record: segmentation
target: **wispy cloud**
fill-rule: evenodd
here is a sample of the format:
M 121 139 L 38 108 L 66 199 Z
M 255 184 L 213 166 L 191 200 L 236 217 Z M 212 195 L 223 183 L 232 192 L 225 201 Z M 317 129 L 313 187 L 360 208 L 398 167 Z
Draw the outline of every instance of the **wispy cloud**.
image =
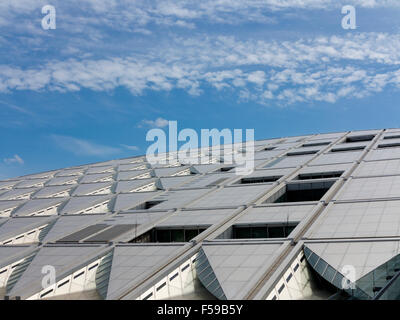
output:
M 271 0 L 226 0 L 222 1 L 208 0 L 199 1 L 185 0 L 138 0 L 134 1 L 128 0 L 115 0 L 111 1 L 101 0 L 72 0 L 68 1 L 55 0 L 51 3 L 63 13 L 63 22 L 72 27 L 72 32 L 93 26 L 108 26 L 118 29 L 140 29 L 152 24 L 194 28 L 193 22 L 204 20 L 214 23 L 236 24 L 245 21 L 271 22 L 270 12 L 294 9 L 315 10 L 313 9 L 327 10 L 349 4 L 364 8 L 391 7 L 400 7 L 399 0 Z M 33 12 L 40 12 L 40 8 L 48 2 L 47 0 L 1 0 L 0 5 L 0 17 L 2 24 L 12 23 L 12 18 L 16 15 L 23 17 Z
M 326 37 L 320 36 L 306 40 L 284 41 L 239 40 L 234 37 L 215 37 L 186 39 L 174 38 L 169 48 L 158 48 L 149 52 L 148 56 L 131 56 L 123 58 L 111 58 L 98 60 L 86 59 L 82 60 L 56 61 L 32 68 L 22 68 L 0 65 L 0 92 L 20 90 L 78 91 L 84 88 L 96 91 L 109 91 L 121 86 L 127 88 L 135 95 L 142 95 L 149 91 L 169 91 L 173 89 L 181 89 L 192 95 L 200 95 L 206 87 L 211 86 L 218 90 L 225 90 L 228 95 L 236 94 L 238 100 L 250 100 L 264 104 L 290 104 L 298 102 L 314 102 L 323 101 L 332 103 L 342 98 L 362 98 L 389 88 L 400 90 L 400 35 L 380 33 L 365 33 Z M 159 118 L 155 120 L 143 120 L 139 126 L 164 127 L 169 123 L 166 119 Z
M 55 142 L 57 146 L 61 148 L 78 156 L 107 156 L 117 154 L 122 151 L 120 149 L 95 143 L 89 141 L 68 136 L 58 135 L 51 135 L 51 139 Z
M 24 108 L 8 102 L 0 100 L 0 105 L 2 105 L 10 109 L 18 112 L 21 113 L 29 115 L 33 115 L 33 113 L 29 111 Z
M 9 158 L 4 158 L 3 161 L 5 164 L 10 165 L 17 164 L 22 165 L 24 164 L 24 160 L 17 154 L 16 153 L 13 157 Z
M 137 146 L 122 144 L 121 143 L 121 147 L 122 147 L 128 150 L 133 151 L 138 151 L 140 148 Z
M 143 127 L 162 128 L 168 126 L 169 121 L 160 117 L 154 120 L 147 120 L 145 119 L 141 121 L 138 125 L 139 128 Z

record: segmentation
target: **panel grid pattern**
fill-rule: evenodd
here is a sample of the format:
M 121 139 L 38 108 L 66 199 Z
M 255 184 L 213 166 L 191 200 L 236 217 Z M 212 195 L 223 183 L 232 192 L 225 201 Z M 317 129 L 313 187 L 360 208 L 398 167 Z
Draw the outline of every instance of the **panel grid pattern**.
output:
M 257 168 L 248 176 L 235 175 L 235 165 L 224 163 L 223 157 L 212 157 L 206 165 L 175 162 L 168 165 L 152 165 L 142 156 L 85 165 L 0 181 L 0 236 L 15 237 L 43 225 L 46 229 L 39 238 L 25 245 L 39 251 L 20 279 L 15 279 L 14 291 L 25 298 L 40 286 L 41 274 L 39 270 L 43 263 L 53 263 L 66 274 L 89 264 L 103 247 L 113 250 L 107 269 L 106 283 L 101 282 L 102 298 L 120 299 L 132 291 L 132 298 L 139 297 L 159 279 L 168 276 L 181 259 L 189 259 L 182 247 L 194 248 L 193 255 L 202 250 L 209 261 L 217 282 L 227 299 L 253 297 L 267 280 L 275 275 L 271 268 L 292 252 L 291 246 L 284 250 L 290 241 L 303 241 L 331 266 L 338 268 L 347 263 L 354 263 L 360 273 L 364 274 L 399 252 L 396 240 L 383 253 L 378 252 L 388 238 L 400 238 L 400 147 L 378 149 L 379 144 L 396 143 L 400 138 L 382 139 L 399 133 L 400 129 L 384 129 L 309 135 L 256 141 L 255 163 Z M 231 227 L 237 225 L 253 226 L 289 223 L 301 224 L 301 228 L 295 228 L 288 238 L 276 240 L 272 239 L 232 239 L 227 236 Z M 148 239 L 153 229 L 184 230 L 201 226 L 205 230 L 188 243 L 129 243 L 139 239 Z M 302 192 L 297 186 L 302 178 L 311 180 L 302 185 L 306 190 L 308 185 L 327 185 L 329 189 L 322 199 L 294 204 L 277 202 L 285 191 Z M 366 147 L 362 150 L 330 152 L 337 148 Z M 213 150 L 201 149 L 198 153 L 203 160 Z M 0 256 L 0 265 L 9 264 L 13 258 Z M 323 178 L 336 171 L 343 173 L 340 177 Z M 235 145 L 232 154 L 240 152 L 240 146 Z M 346 142 L 349 136 L 359 142 Z M 333 245 L 339 240 L 342 245 Z

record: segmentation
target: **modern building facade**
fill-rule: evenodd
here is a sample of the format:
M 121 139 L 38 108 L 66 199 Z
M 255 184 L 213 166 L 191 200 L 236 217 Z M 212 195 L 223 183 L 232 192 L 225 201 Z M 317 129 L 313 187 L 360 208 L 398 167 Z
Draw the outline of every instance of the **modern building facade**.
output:
M 235 164 L 225 164 L 224 155 L 213 157 L 208 149 L 198 149 L 199 157 L 207 158 L 208 163 L 198 164 L 177 162 L 164 165 L 151 165 L 143 156 L 74 167 L 0 181 L 0 299 L 261 299 L 265 300 L 304 299 L 397 299 L 400 295 L 400 128 L 310 135 L 255 141 L 255 171 L 247 176 L 235 174 Z M 233 145 L 232 152 L 243 152 L 240 146 Z

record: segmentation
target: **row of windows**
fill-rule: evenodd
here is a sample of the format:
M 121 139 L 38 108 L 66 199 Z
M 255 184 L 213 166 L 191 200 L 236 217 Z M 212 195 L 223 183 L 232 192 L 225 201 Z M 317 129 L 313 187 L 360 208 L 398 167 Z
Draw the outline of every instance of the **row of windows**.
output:
M 130 243 L 155 243 L 159 242 L 163 243 L 174 242 L 188 242 L 199 235 L 201 233 L 207 229 L 205 228 L 183 228 L 169 229 L 153 228 L 144 234 L 138 237 L 131 240 Z
M 233 227 L 232 238 L 235 239 L 242 239 L 265 238 L 284 238 L 288 237 L 293 230 L 297 224 L 290 224 L 278 226 L 274 225 L 258 226 L 248 226 L 250 227 L 235 226 Z

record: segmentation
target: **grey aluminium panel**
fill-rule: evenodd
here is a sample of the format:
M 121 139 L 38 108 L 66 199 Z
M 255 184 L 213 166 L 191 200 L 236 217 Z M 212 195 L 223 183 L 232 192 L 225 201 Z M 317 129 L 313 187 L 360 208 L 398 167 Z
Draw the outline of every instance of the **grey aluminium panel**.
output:
M 137 225 L 133 224 L 125 224 L 121 225 L 116 225 L 93 236 L 83 241 L 84 242 L 108 242 L 131 230 L 135 229 Z
M 79 241 L 88 237 L 93 234 L 102 230 L 108 227 L 108 225 L 106 224 L 95 224 L 97 225 L 92 225 L 85 228 L 79 231 L 78 231 L 56 241 L 57 243 L 62 242 L 79 242 Z

